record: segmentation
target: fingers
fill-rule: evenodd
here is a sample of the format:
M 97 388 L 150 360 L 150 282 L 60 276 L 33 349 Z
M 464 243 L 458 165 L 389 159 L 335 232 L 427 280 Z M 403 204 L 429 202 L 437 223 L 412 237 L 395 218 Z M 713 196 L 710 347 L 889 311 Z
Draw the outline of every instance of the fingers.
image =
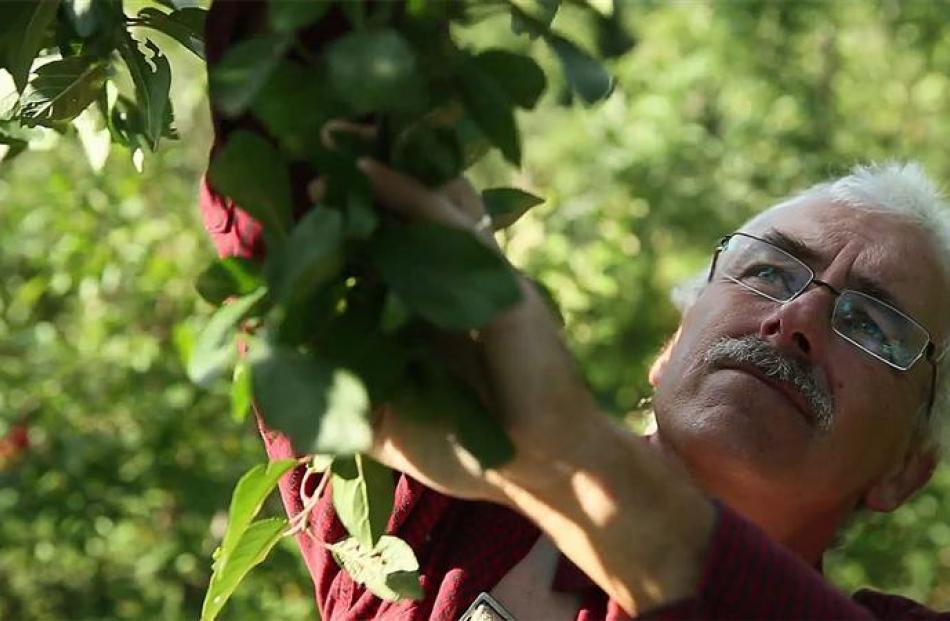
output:
M 439 191 L 450 200 L 464 213 L 469 216 L 472 222 L 478 222 L 482 217 L 485 212 L 485 207 L 481 199 L 481 195 L 477 191 L 465 177 L 459 177 L 444 185 Z
M 311 203 L 317 203 L 321 202 L 326 193 L 327 187 L 326 177 L 319 177 L 312 180 L 307 186 L 307 194 Z
M 431 190 L 408 176 L 399 173 L 369 158 L 362 158 L 356 164 L 370 181 L 376 197 L 383 206 L 410 220 L 429 220 L 457 228 L 471 229 L 475 223 L 473 219 L 454 204 L 445 196 Z

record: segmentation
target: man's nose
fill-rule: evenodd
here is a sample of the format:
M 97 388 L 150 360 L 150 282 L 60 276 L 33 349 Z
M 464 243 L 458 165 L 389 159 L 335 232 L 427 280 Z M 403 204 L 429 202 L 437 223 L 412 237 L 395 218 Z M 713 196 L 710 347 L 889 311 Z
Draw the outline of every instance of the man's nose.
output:
M 786 351 L 791 351 L 805 358 L 812 359 L 817 355 L 817 349 L 827 342 L 831 328 L 830 324 L 831 308 L 834 302 L 836 289 L 817 279 L 804 291 L 790 301 L 777 305 L 764 319 L 760 326 L 759 336 L 769 341 Z

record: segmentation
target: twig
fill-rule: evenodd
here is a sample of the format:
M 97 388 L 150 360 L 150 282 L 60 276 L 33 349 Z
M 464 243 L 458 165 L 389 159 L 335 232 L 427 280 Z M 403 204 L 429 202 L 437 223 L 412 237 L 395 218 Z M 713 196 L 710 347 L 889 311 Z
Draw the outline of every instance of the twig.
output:
M 310 515 L 318 502 L 323 491 L 329 479 L 330 470 L 328 468 L 322 475 L 321 479 L 312 495 L 307 496 L 305 492 L 307 476 L 315 471 L 308 470 L 301 484 L 301 496 L 304 501 L 304 505 L 300 512 L 291 518 L 288 529 L 285 531 L 283 536 L 289 536 L 304 532 L 310 535 L 315 541 L 319 541 L 308 529 L 309 519 Z

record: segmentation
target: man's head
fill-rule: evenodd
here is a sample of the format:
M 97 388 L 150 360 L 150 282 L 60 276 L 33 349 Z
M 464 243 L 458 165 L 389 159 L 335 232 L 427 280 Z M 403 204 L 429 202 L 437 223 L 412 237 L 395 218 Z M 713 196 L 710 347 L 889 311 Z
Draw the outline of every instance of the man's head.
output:
M 894 509 L 927 480 L 934 464 L 932 419 L 943 418 L 948 405 L 946 373 L 937 373 L 936 404 L 927 412 L 933 381 L 931 361 L 938 358 L 950 333 L 950 219 L 934 187 L 916 165 L 857 168 L 849 176 L 813 188 L 770 209 L 746 223 L 719 254 L 715 269 L 685 309 L 682 325 L 661 369 L 655 368 L 657 424 L 661 441 L 684 461 L 700 484 L 746 513 L 776 524 L 776 531 L 803 528 L 795 519 L 837 521 L 857 505 L 883 511 Z M 917 346 L 928 350 L 905 371 Z

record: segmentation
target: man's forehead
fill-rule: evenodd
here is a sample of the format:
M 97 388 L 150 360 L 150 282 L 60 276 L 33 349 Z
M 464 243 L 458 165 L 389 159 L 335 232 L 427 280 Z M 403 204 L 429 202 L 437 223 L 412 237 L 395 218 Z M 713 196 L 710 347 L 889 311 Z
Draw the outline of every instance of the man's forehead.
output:
M 877 264 L 876 268 L 885 270 L 890 267 L 908 267 L 908 258 L 919 264 L 912 267 L 932 271 L 941 269 L 933 238 L 923 227 L 895 214 L 883 211 L 863 209 L 834 202 L 812 202 L 799 204 L 786 204 L 770 210 L 753 219 L 740 230 L 768 239 L 806 262 L 822 267 L 833 260 L 836 254 L 846 247 L 859 250 L 866 261 Z M 913 256 L 909 257 L 903 253 L 908 249 L 914 249 Z

